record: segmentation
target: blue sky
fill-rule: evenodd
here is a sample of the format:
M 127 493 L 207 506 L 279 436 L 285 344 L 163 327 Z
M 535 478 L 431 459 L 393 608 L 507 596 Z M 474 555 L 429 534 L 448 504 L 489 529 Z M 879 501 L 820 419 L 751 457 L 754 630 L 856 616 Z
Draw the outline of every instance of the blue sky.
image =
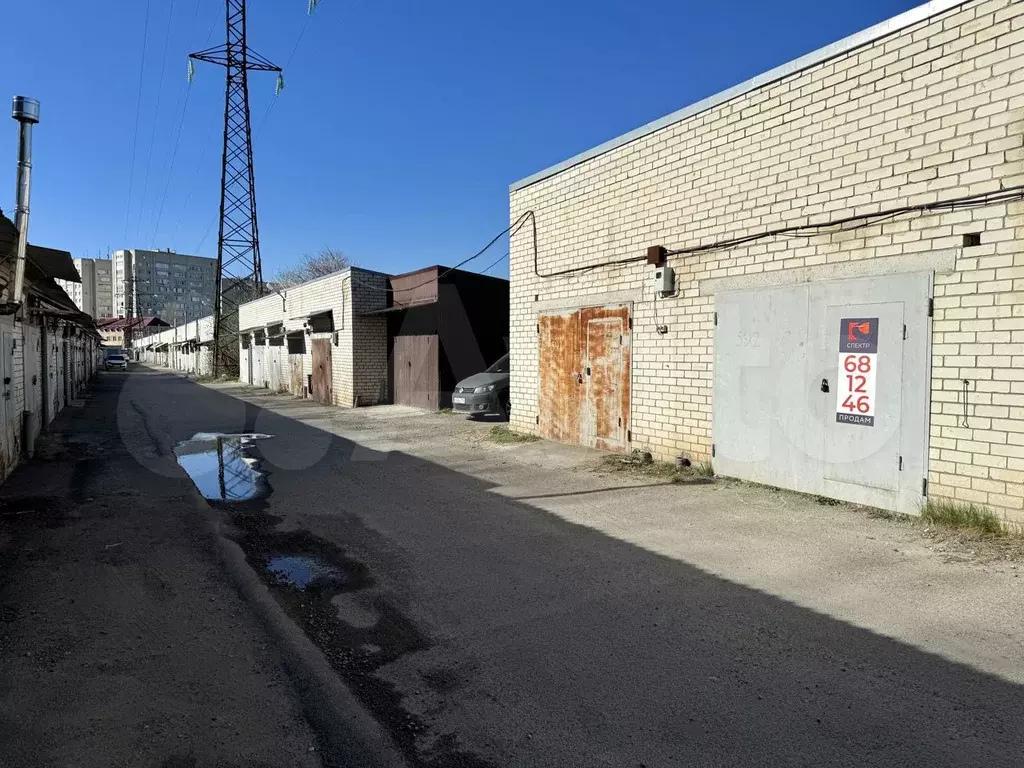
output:
M 671 0 L 524 0 L 516 4 L 458 0 L 323 0 L 307 23 L 306 0 L 249 0 L 249 46 L 284 67 L 286 86 L 274 105 L 274 75 L 255 73 L 249 78 L 264 276 L 325 245 L 342 250 L 357 264 L 393 273 L 462 260 L 508 224 L 508 184 L 633 128 L 919 4 L 911 0 L 726 0 L 712 3 Z M 121 247 L 157 247 L 215 257 L 224 70 L 199 63 L 192 86 L 186 82 L 186 53 L 223 40 L 222 0 L 150 0 L 140 122 L 135 126 L 147 0 L 52 0 L 7 4 L 4 29 L 24 28 L 24 36 L 6 34 L 0 57 L 8 98 L 16 93 L 40 99 L 43 120 L 35 130 L 31 241 L 89 257 Z M 0 185 L 0 208 L 13 212 L 17 125 L 8 119 L 0 136 L 0 172 L 10 183 Z M 503 254 L 499 247 L 474 265 L 481 270 Z M 170 162 L 179 123 L 182 127 L 173 166 Z M 508 275 L 503 262 L 491 274 Z M 135 171 L 130 174 L 134 137 Z

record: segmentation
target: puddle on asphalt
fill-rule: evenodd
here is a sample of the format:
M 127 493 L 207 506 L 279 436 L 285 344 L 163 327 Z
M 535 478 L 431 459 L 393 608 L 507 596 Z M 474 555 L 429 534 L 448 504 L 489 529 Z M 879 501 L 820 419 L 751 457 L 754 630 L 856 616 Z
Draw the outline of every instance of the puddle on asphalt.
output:
M 428 732 L 428 719 L 410 710 L 404 702 L 405 693 L 377 671 L 407 655 L 427 650 L 432 644 L 407 614 L 378 588 L 367 565 L 337 544 L 301 529 L 279 530 L 284 519 L 243 504 L 232 507 L 230 516 L 237 530 L 237 542 L 280 606 L 324 654 L 331 665 L 361 701 L 390 732 L 412 768 L 495 768 L 493 764 L 462 748 L 455 737 L 423 738 Z
M 314 556 L 308 555 L 279 555 L 270 557 L 267 562 L 267 570 L 276 578 L 298 589 L 306 589 L 314 583 L 338 584 L 344 580 L 343 574 L 336 568 Z
M 272 437 L 268 435 L 254 433 L 240 434 L 199 433 L 175 447 L 175 455 L 178 463 L 187 473 L 199 491 L 209 500 L 235 502 L 261 498 L 269 493 L 265 472 L 260 470 L 258 460 L 249 454 L 256 440 Z

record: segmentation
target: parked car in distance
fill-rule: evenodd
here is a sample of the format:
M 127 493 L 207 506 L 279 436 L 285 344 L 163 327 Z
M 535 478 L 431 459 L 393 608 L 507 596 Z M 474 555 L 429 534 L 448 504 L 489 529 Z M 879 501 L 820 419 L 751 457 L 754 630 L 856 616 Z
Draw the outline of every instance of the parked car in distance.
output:
M 104 363 L 105 370 L 118 370 L 127 371 L 128 367 L 127 358 L 124 354 L 115 354 L 106 356 Z
M 490 414 L 497 414 L 507 421 L 510 413 L 510 389 L 509 355 L 506 354 L 483 372 L 469 377 L 459 382 L 452 395 L 452 407 L 454 412 L 461 413 L 474 417 Z

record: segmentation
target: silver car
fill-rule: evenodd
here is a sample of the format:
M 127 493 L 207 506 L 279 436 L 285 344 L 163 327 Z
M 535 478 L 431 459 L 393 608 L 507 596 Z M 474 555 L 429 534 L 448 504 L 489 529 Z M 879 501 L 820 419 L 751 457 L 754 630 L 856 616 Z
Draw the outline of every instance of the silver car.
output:
M 116 370 L 127 371 L 128 367 L 127 357 L 124 355 L 110 355 L 105 358 L 104 365 L 105 370 Z
M 454 412 L 465 414 L 473 417 L 491 414 L 496 414 L 507 421 L 510 411 L 510 388 L 509 355 L 506 354 L 483 372 L 469 377 L 459 382 L 452 394 L 452 408 Z

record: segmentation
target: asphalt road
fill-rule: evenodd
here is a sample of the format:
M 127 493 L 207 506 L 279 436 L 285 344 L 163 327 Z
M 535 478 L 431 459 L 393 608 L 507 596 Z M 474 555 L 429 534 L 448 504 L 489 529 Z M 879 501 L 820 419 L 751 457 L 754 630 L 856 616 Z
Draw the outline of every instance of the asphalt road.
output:
M 0 488 L 0 765 L 15 768 L 127 767 L 166 768 L 321 766 L 317 737 L 307 722 L 279 653 L 253 612 L 227 580 L 202 523 L 205 514 L 186 478 L 147 470 L 138 462 L 171 462 L 161 442 L 148 436 L 140 411 L 118 414 L 125 374 L 101 374 L 86 402 L 66 409 L 54 424 L 54 440 L 41 445 L 37 460 L 23 463 Z
M 198 433 L 263 432 L 246 451 L 266 473 L 263 497 L 212 508 L 274 600 L 394 742 L 408 764 L 418 766 L 965 766 L 1019 766 L 1024 754 L 1024 693 L 1018 685 L 585 527 L 492 492 L 486 481 L 401 452 L 374 456 L 337 436 L 169 374 L 138 372 L 102 378 L 100 392 L 84 411 L 113 407 L 105 423 L 117 429 L 136 466 L 75 463 L 77 476 L 137 493 L 131 509 L 119 508 L 119 530 L 151 526 L 155 508 L 192 491 L 174 460 L 174 448 Z M 199 618 L 177 616 L 187 629 L 165 631 L 230 650 L 230 658 L 258 659 L 249 670 L 209 670 L 194 649 L 153 662 L 166 674 L 213 678 L 211 698 L 227 697 L 228 711 L 238 695 L 223 678 L 257 695 L 249 701 L 252 722 L 234 725 L 262 748 L 284 721 L 288 738 L 272 739 L 279 754 L 303 754 L 304 744 L 316 742 L 326 764 L 344 764 L 310 714 L 318 703 L 279 686 L 282 663 L 212 573 L 202 541 L 189 539 L 190 519 L 165 516 L 160 524 L 184 543 L 171 557 L 177 569 L 203 563 L 203 584 L 175 591 L 182 607 L 210 617 L 206 588 L 231 601 L 233 626 L 219 616 L 212 640 L 192 629 Z M 252 467 L 228 452 L 219 486 L 238 494 L 252 481 Z M 27 714 L 0 735 L 25 745 L 40 737 Z M 79 723 L 91 699 L 81 693 L 61 709 L 62 722 Z M 22 586 L 20 616 L 60 588 L 57 578 L 48 593 Z M 150 533 L 137 553 L 144 558 L 162 551 L 161 540 Z M 54 700 L 43 671 L 21 678 Z M 13 716 L 15 695 L 8 688 L 4 696 L 5 723 Z M 206 750 L 197 765 L 218 765 L 219 753 Z M 288 714 L 268 732 L 267 712 Z M 15 656 L 13 674 L 25 676 L 28 663 Z M 140 583 L 153 578 L 142 560 L 137 566 Z M 84 617 L 76 617 L 65 631 L 75 638 Z M 299 765 L 297 759 L 275 757 L 267 765 Z M 75 509 L 84 504 L 91 490 L 76 492 Z M 18 552 L 16 568 L 28 568 L 29 555 Z M 83 761 L 75 765 L 150 764 Z M 120 385 L 116 408 L 107 393 Z M 90 525 L 87 508 L 76 526 Z

